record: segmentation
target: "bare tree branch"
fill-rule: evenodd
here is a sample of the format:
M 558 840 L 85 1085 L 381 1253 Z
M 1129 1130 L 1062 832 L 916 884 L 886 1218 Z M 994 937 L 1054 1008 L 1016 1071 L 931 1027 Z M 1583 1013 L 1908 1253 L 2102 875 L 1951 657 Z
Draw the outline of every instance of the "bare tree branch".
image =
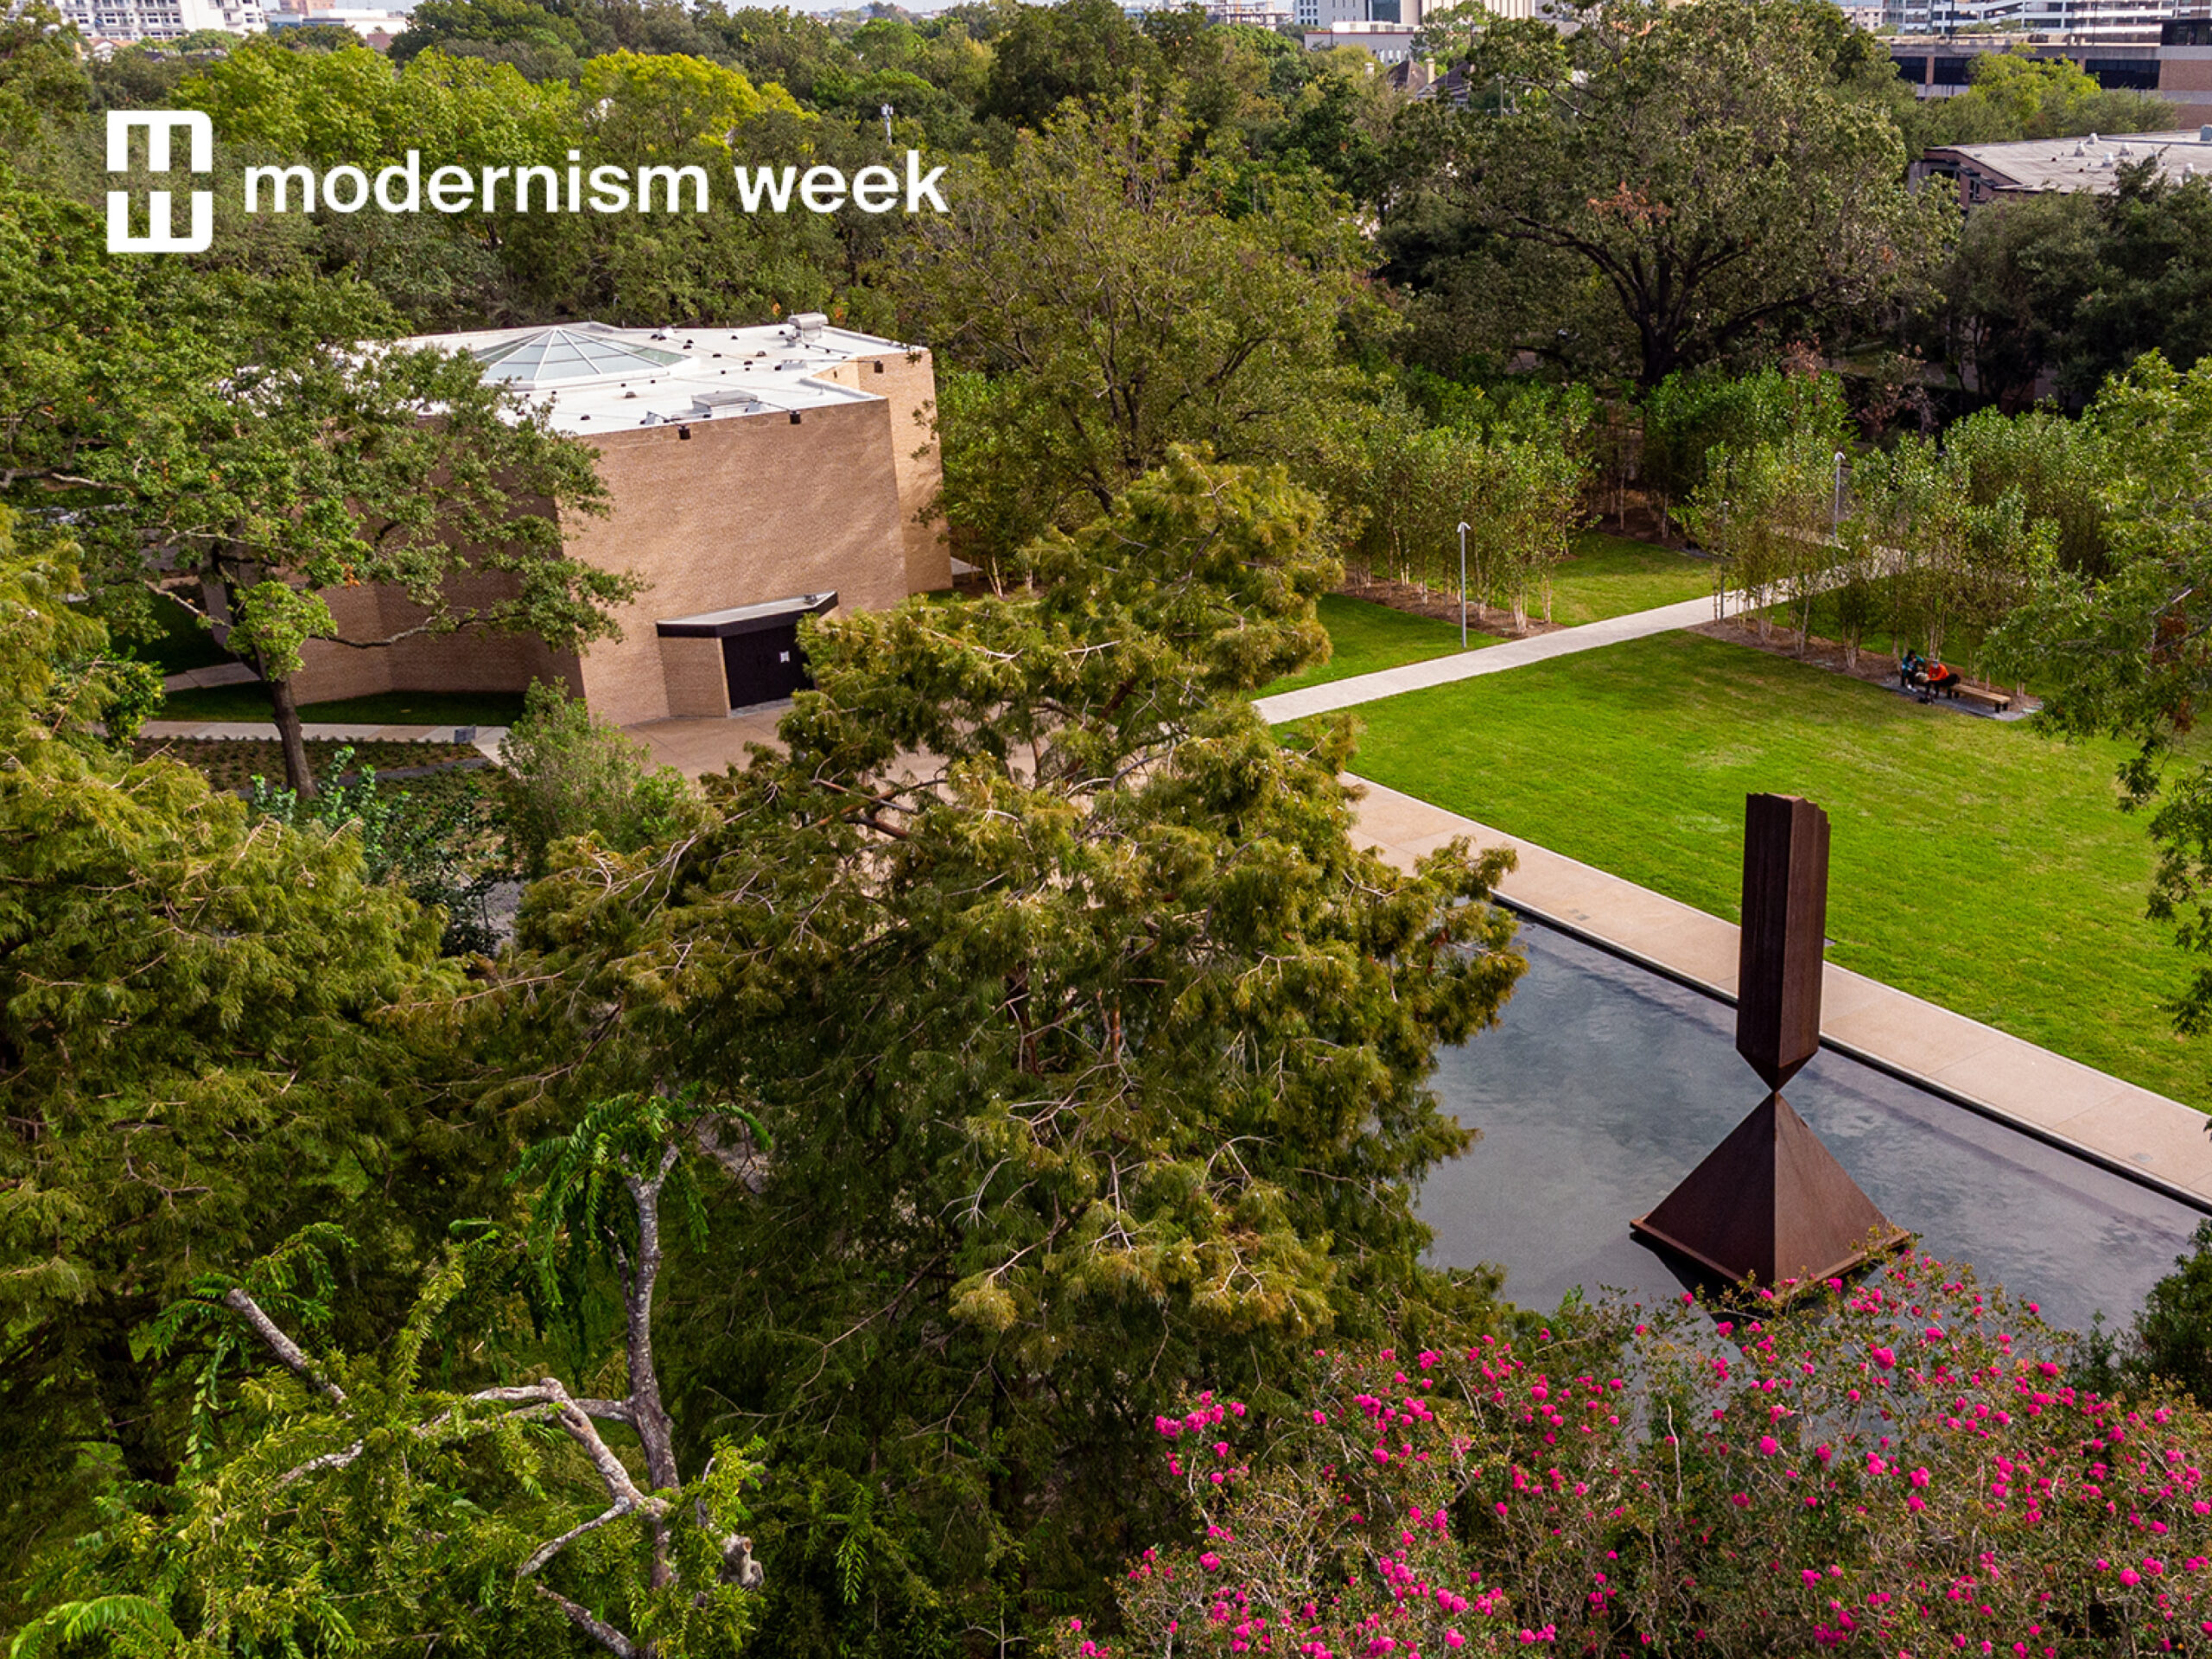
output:
M 532 1580 L 532 1587 L 542 1596 L 555 1604 L 578 1629 L 596 1641 L 620 1659 L 636 1659 L 639 1650 L 635 1643 L 621 1631 L 601 1620 L 581 1605 L 559 1594 L 540 1581 Z
M 222 1298 L 224 1304 L 242 1317 L 280 1362 L 295 1375 L 340 1405 L 346 1402 L 347 1396 L 340 1386 L 320 1375 L 302 1349 L 274 1323 L 253 1299 L 242 1287 L 233 1287 Z

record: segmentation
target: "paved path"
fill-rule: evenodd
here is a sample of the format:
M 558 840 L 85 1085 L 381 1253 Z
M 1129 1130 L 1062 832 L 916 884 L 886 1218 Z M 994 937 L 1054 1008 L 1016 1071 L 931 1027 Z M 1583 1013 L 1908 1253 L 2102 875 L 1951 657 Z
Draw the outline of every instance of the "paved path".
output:
M 1715 619 L 1715 600 L 1707 596 L 1294 690 L 1255 701 L 1254 706 L 1270 724 L 1280 724 L 1409 692 L 1698 625 Z M 1741 595 L 1729 594 L 1729 613 L 1741 608 Z
M 444 743 L 456 742 L 456 728 L 450 726 L 350 724 L 308 722 L 302 728 L 306 740 L 349 742 L 423 741 Z M 277 734 L 274 723 L 176 721 L 149 721 L 142 728 L 142 736 L 152 739 L 165 738 L 276 741 Z M 474 735 L 467 741 L 487 757 L 495 760 L 508 728 L 501 725 L 473 728 Z
M 237 684 L 258 683 L 258 675 L 245 663 L 233 661 L 168 675 L 164 678 L 165 690 L 175 691 Z
M 1827 1045 L 2212 1212 L 2212 1120 L 2183 1105 L 1831 963 L 1823 981 L 1822 1036 Z M 1376 784 L 1348 777 L 1364 788 L 1355 835 L 1402 868 L 1460 836 L 1479 847 L 1513 846 L 1519 861 L 1498 891 L 1511 906 L 1732 1002 L 1738 968 L 1737 926 L 1526 841 Z

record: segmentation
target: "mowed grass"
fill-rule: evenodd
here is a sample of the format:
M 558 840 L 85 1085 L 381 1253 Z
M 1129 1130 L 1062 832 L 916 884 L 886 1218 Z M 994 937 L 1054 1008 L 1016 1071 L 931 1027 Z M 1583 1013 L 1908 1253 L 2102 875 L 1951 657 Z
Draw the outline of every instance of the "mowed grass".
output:
M 465 726 L 512 725 L 522 714 L 524 699 L 520 694 L 473 692 L 403 691 L 382 693 L 301 706 L 302 717 L 308 722 L 395 725 Z M 274 720 L 268 693 L 260 683 L 249 683 L 187 690 L 168 694 L 156 719 L 267 723 Z
M 1573 626 L 1661 607 L 1712 594 L 1715 566 L 1710 561 L 1593 531 L 1577 537 L 1574 556 L 1553 569 L 1553 621 Z
M 1322 683 L 1456 652 L 1461 649 L 1459 624 L 1408 613 L 1368 601 L 1331 594 L 1319 601 L 1319 617 L 1330 634 L 1334 652 L 1329 660 L 1268 684 L 1258 695 L 1268 696 L 1300 687 Z M 1497 638 L 1470 627 L 1468 649 L 1499 643 Z
M 2152 863 L 2143 821 L 2117 810 L 2114 743 L 2059 744 L 2027 728 L 1920 705 L 1893 692 L 1700 635 L 1667 634 L 1365 705 L 1357 772 L 1732 920 L 1738 920 L 1744 796 L 1755 791 L 1804 794 L 1827 810 L 1833 825 L 1828 921 L 1833 961 L 2202 1109 L 2212 1109 L 2212 1039 L 2178 1039 L 2161 1005 L 2184 981 L 2188 962 L 2143 911 Z

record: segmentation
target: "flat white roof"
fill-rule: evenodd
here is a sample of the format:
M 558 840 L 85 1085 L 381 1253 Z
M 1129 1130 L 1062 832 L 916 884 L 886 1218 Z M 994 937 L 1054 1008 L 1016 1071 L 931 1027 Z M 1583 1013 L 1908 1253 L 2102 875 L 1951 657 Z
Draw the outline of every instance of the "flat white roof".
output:
M 2078 137 L 1953 146 L 1942 152 L 1966 158 L 1987 173 L 1999 175 L 2028 191 L 2108 192 L 2114 188 L 2114 175 L 2119 166 L 2155 156 L 2161 174 L 2177 182 L 2190 175 L 2212 174 L 2212 142 L 2206 142 L 2199 128 L 2183 130 Z
M 874 401 L 877 394 L 815 378 L 821 372 L 855 359 L 886 356 L 911 349 L 901 343 L 822 324 L 804 328 L 789 321 L 739 328 L 620 328 L 586 322 L 425 335 L 397 343 L 473 354 L 483 363 L 487 377 L 505 380 L 529 402 L 545 407 L 556 430 L 586 435 L 652 426 L 785 413 L 836 404 Z

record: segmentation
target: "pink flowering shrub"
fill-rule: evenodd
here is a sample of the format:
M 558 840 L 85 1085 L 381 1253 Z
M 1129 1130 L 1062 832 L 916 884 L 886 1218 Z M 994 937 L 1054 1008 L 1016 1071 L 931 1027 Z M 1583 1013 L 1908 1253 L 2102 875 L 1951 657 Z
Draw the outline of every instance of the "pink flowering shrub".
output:
M 1908 1255 L 1861 1285 L 1830 1284 L 1784 1305 L 1754 1293 L 1716 1320 L 1703 1308 L 1605 1309 L 1582 1333 L 1519 1344 L 1497 1337 L 1459 1352 L 1316 1353 L 1304 1378 L 1285 1384 L 1297 1408 L 1269 1414 L 1205 1394 L 1154 1427 L 1198 1515 L 1195 1537 L 1143 1552 L 1118 1589 L 1119 1631 L 1109 1638 L 1071 1620 L 1054 1637 L 1063 1659 L 1226 1654 L 1296 1656 L 1298 1659 L 1434 1659 L 1499 1653 L 1942 1656 L 2212 1655 L 2212 1419 L 2185 1401 L 2101 1398 L 2068 1386 L 2059 1361 L 2064 1339 L 1967 1272 Z

